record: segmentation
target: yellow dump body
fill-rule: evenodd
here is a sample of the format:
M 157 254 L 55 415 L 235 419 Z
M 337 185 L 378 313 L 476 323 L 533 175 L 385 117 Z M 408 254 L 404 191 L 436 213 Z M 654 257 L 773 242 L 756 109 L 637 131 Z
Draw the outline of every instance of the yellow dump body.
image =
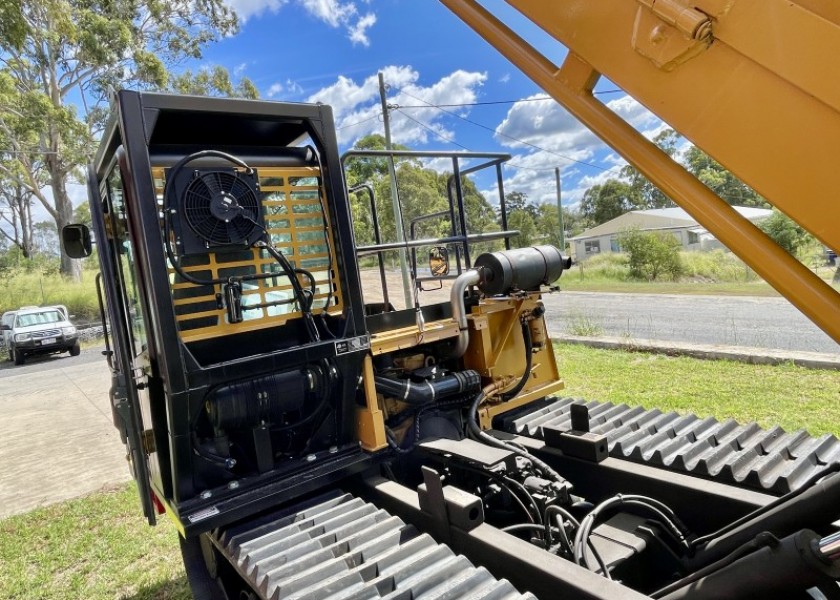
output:
M 441 0 L 444 4 L 732 250 L 840 344 L 840 294 L 777 245 L 762 232 L 593 96 L 592 91 L 601 75 L 610 79 L 660 118 L 739 177 L 829 247 L 840 250 L 840 213 L 834 174 L 838 168 L 840 140 L 840 4 L 815 0 L 506 0 L 570 50 L 562 65 L 556 66 L 474 0 Z

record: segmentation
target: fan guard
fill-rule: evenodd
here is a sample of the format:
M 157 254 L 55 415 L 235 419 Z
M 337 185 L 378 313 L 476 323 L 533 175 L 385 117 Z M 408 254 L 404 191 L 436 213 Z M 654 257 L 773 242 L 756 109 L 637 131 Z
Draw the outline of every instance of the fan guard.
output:
M 181 211 L 190 229 L 210 246 L 250 246 L 264 233 L 259 224 L 261 220 L 261 204 L 258 198 L 256 187 L 256 178 L 253 174 L 239 172 L 233 169 L 226 170 L 196 170 L 191 173 L 192 177 L 181 195 Z

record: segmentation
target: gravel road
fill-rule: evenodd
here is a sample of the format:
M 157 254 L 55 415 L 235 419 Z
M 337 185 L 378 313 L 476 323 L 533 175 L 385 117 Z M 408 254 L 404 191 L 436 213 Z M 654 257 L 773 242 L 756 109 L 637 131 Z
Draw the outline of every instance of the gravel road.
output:
M 787 301 L 777 297 L 758 297 L 564 292 L 547 295 L 544 299 L 550 332 L 554 334 L 599 335 L 716 345 L 724 345 L 840 354 L 840 346 Z
M 840 354 L 840 346 L 782 297 L 709 296 L 699 295 L 572 292 L 564 292 L 545 295 L 546 313 L 550 332 L 554 334 L 597 335 L 715 345 L 724 345 Z M 382 301 L 378 272 L 366 269 L 362 274 L 362 284 L 366 302 Z M 397 308 L 404 308 L 404 303 L 399 271 L 387 271 L 390 300 Z M 421 304 L 448 301 L 450 282 L 444 282 L 443 289 L 421 292 Z

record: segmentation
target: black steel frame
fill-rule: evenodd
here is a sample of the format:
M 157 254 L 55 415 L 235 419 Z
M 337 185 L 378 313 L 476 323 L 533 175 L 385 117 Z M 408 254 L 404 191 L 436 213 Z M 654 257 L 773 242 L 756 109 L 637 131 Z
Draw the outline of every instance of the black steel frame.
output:
M 348 160 L 354 158 L 439 158 L 449 158 L 452 163 L 452 174 L 447 181 L 448 210 L 414 219 L 410 223 L 410 238 L 403 242 L 382 243 L 373 189 L 368 183 L 353 187 L 351 194 L 363 190 L 368 192 L 376 244 L 356 247 L 357 257 L 377 254 L 381 282 L 386 305 L 389 297 L 385 275 L 383 257 L 385 252 L 411 250 L 411 274 L 414 285 L 420 285 L 425 281 L 440 281 L 444 279 L 453 279 L 472 266 L 470 244 L 503 239 L 506 249 L 510 249 L 510 239 L 520 232 L 508 230 L 502 168 L 503 164 L 511 158 L 510 154 L 498 153 L 393 150 L 351 150 L 341 155 L 341 165 L 345 169 Z M 498 187 L 502 231 L 484 234 L 470 234 L 468 230 L 462 182 L 463 177 L 488 168 L 494 168 Z M 417 277 L 417 247 L 455 244 L 456 264 L 456 273 L 443 277 Z M 431 218 L 449 215 L 451 236 L 435 238 L 415 239 L 416 223 Z M 484 161 L 467 169 L 461 168 L 461 160 L 475 159 Z M 398 187 L 395 180 L 396 202 L 400 202 Z
M 155 519 L 150 490 L 173 509 L 183 523 L 190 523 L 189 517 L 209 508 L 219 512 L 213 519 L 204 520 L 189 529 L 196 531 L 244 517 L 243 506 L 253 513 L 299 493 L 285 484 L 300 471 L 292 466 L 284 473 L 268 473 L 213 490 L 208 498 L 198 493 L 208 488 L 208 475 L 199 473 L 190 441 L 192 416 L 200 411 L 206 391 L 221 383 L 270 373 L 330 358 L 341 373 L 336 405 L 337 447 L 347 467 L 335 470 L 335 456 L 325 457 L 323 473 L 319 472 L 320 461 L 301 463 L 309 472 L 307 477 L 324 485 L 364 467 L 365 457 L 355 443 L 353 411 L 356 385 L 366 350 L 362 348 L 340 353 L 335 339 L 301 346 L 277 343 L 274 349 L 243 359 L 198 362 L 189 346 L 179 341 L 175 311 L 171 296 L 152 169 L 153 156 L 185 155 L 208 147 L 240 153 L 253 151 L 264 156 L 309 137 L 320 156 L 321 176 L 332 221 L 331 228 L 337 261 L 333 268 L 344 292 L 343 337 L 366 337 L 351 219 L 338 153 L 331 107 L 326 106 L 180 96 L 122 91 L 115 96 L 114 110 L 89 173 L 89 190 L 97 240 L 107 240 L 98 187 L 117 165 L 122 177 L 129 235 L 134 245 L 137 283 L 141 288 L 140 309 L 148 334 L 148 365 L 132 354 L 125 300 L 114 258 L 101 242 L 104 287 L 113 338 L 115 387 L 125 396 L 123 409 L 135 472 L 145 513 L 151 524 Z M 247 344 L 250 336 L 240 334 L 224 344 Z M 260 332 L 262 342 L 273 343 L 268 332 Z M 229 501 L 234 496 L 247 497 L 247 502 Z M 150 428 L 154 442 L 142 436 Z

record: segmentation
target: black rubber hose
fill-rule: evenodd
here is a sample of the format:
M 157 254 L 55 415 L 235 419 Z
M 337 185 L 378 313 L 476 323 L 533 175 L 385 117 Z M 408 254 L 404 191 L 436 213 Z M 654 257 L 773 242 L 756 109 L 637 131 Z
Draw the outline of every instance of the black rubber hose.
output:
M 475 440 L 507 450 L 531 462 L 535 468 L 541 471 L 547 476 L 555 481 L 565 483 L 565 480 L 552 468 L 548 464 L 524 450 L 515 446 L 508 444 L 489 435 L 482 431 L 477 422 L 477 415 L 480 405 L 486 397 L 485 391 L 481 391 L 475 398 L 469 410 L 468 419 L 468 428 L 471 435 Z
M 419 382 L 414 382 L 407 380 L 399 380 L 377 375 L 374 378 L 376 390 L 384 395 L 414 406 L 425 406 L 438 400 L 461 394 L 474 392 L 481 387 L 481 375 L 475 370 L 466 370 L 447 375 L 438 379 Z
M 311 306 L 314 299 L 314 277 L 307 271 L 294 268 L 283 253 L 278 250 L 270 243 L 270 239 L 267 231 L 263 228 L 266 234 L 266 239 L 263 247 L 277 260 L 291 284 L 296 297 L 298 298 L 301 305 L 301 312 L 303 313 L 307 331 L 312 341 L 320 341 L 320 336 L 311 314 Z M 310 297 L 308 298 L 296 275 L 297 272 L 302 273 L 309 278 L 310 285 L 309 289 Z
M 527 321 L 523 319 L 521 323 L 522 334 L 525 346 L 525 355 L 526 365 L 522 376 L 514 388 L 502 394 L 502 400 L 507 401 L 517 396 L 524 387 L 529 378 L 532 367 L 532 358 L 533 344 L 529 326 Z
M 512 533 L 523 531 L 543 532 L 544 528 L 543 525 L 539 525 L 534 523 L 524 523 L 520 524 L 516 524 L 508 526 L 501 528 L 501 531 Z

